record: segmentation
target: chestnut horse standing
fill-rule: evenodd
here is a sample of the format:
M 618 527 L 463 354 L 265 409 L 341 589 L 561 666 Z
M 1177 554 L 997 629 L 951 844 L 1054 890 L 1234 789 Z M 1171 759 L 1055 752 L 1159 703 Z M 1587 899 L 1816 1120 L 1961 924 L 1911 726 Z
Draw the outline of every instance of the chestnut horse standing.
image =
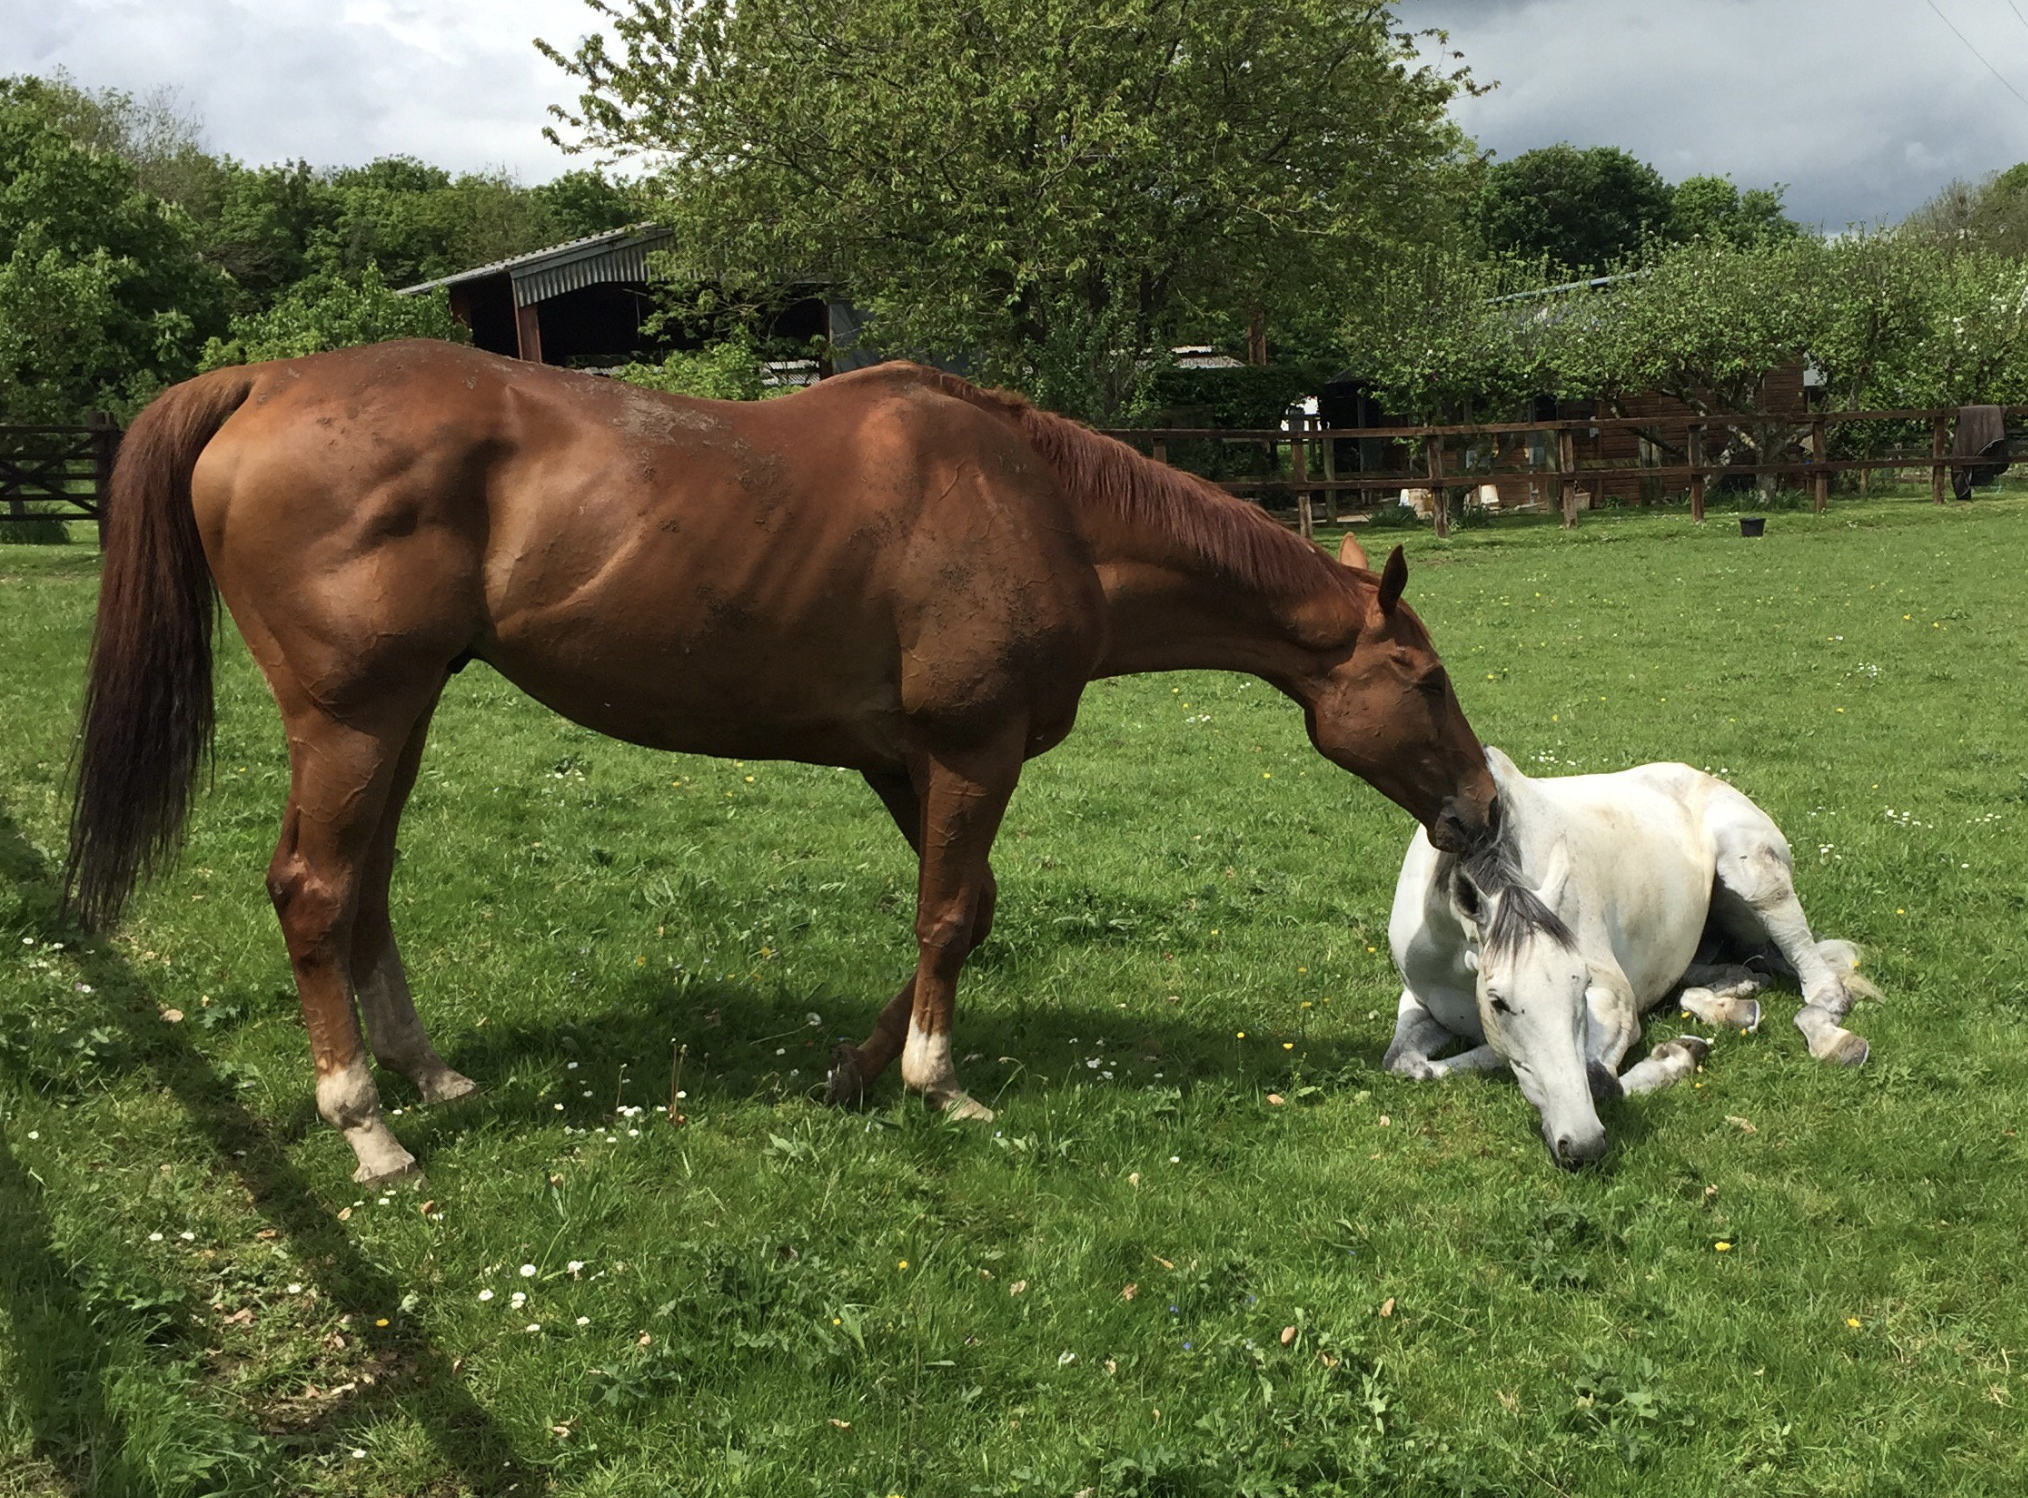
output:
M 388 915 L 397 826 L 446 677 L 476 657 L 576 723 L 658 749 L 844 766 L 863 774 L 919 856 L 918 965 L 863 1044 L 833 1053 L 830 1097 L 849 1102 L 899 1054 L 904 1084 L 940 1107 L 981 1116 L 952 1068 L 952 1002 L 961 962 L 990 929 L 995 895 L 987 854 L 1023 763 L 1066 737 L 1087 681 L 1119 673 L 1195 667 L 1250 671 L 1297 700 L 1317 749 L 1410 811 L 1445 848 L 1479 844 L 1493 821 L 1495 784 L 1421 623 L 1399 600 L 1407 572 L 1397 549 L 1381 575 L 1341 565 L 1241 501 L 1069 421 L 931 369 L 884 364 L 776 401 L 744 405 L 683 399 L 432 342 L 407 341 L 211 373 L 167 391 L 132 425 L 114 472 L 65 884 L 85 920 L 110 923 L 139 879 L 172 855 L 210 737 L 214 584 L 272 689 L 288 734 L 293 779 L 267 884 L 285 936 L 314 1054 L 319 1112 L 352 1142 L 361 1181 L 408 1172 L 415 1162 L 386 1125 L 361 1040 L 433 1102 L 474 1088 L 434 1053 L 413 1007 Z

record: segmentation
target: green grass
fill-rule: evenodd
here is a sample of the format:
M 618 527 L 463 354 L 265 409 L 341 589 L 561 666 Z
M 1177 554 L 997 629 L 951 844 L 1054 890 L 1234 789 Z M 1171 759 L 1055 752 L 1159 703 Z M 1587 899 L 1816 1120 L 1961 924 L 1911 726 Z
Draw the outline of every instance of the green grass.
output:
M 0 1494 L 102 1492 L 958 1495 L 2016 1493 L 2028 1468 L 2028 1215 L 2024 1025 L 2028 499 L 1955 506 L 1840 500 L 1826 519 L 1777 511 L 1762 542 L 1669 515 L 1591 515 L 1573 537 L 1549 525 L 1410 534 L 1411 587 L 1480 733 L 1541 773 L 1678 758 L 1725 772 L 1788 830 L 1813 922 L 1864 944 L 1887 1002 L 1855 1011 L 1874 1060 L 1857 1075 L 1812 1064 L 1778 996 L 1761 1034 L 1722 1039 L 1699 1082 L 1619 1108 L 1608 1162 L 1578 1177 L 1553 1170 L 1511 1084 L 1405 1084 L 1378 1071 L 1395 1001 L 1383 930 L 1408 819 L 1309 751 L 1293 707 L 1246 679 L 1201 673 L 1096 685 L 1070 742 L 1028 770 L 999 843 L 1000 925 L 966 972 L 956 1037 L 970 1087 L 1001 1111 L 992 1126 L 945 1126 L 883 1084 L 868 1112 L 832 1113 L 810 1100 L 833 1037 L 860 1035 L 911 963 L 911 861 L 857 778 L 802 766 L 669 759 L 588 735 L 474 666 L 451 685 L 408 820 L 395 902 L 414 988 L 439 1049 L 486 1090 L 473 1102 L 421 1113 L 399 1079 L 382 1083 L 428 1184 L 374 1195 L 350 1184 L 351 1151 L 314 1117 L 306 1045 L 262 881 L 287 775 L 275 712 L 238 644 L 222 652 L 218 767 L 179 870 L 143 897 L 117 940 L 84 946 L 53 925 L 51 871 L 97 560 L 89 546 L 0 552 Z M 672 1047 L 685 1047 L 681 1128 L 666 1117 Z

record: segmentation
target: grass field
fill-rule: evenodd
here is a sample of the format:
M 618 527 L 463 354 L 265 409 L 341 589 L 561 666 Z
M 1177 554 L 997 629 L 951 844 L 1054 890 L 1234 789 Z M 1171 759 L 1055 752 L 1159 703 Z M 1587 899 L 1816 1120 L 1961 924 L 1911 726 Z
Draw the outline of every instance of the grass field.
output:
M 1207 673 L 1095 685 L 1071 741 L 1029 768 L 999 843 L 1000 921 L 961 989 L 957 1043 L 995 1124 L 947 1126 L 882 1085 L 869 1111 L 833 1113 L 811 1101 L 833 1038 L 859 1035 L 911 963 L 912 862 L 857 778 L 804 766 L 670 759 L 590 736 L 475 666 L 450 688 L 409 817 L 394 897 L 412 981 L 439 1049 L 486 1089 L 478 1100 L 421 1113 L 405 1082 L 382 1080 L 428 1183 L 374 1194 L 350 1184 L 351 1150 L 314 1118 L 306 1044 L 262 881 L 287 775 L 276 715 L 236 639 L 223 653 L 217 769 L 182 863 L 102 946 L 55 927 L 51 875 L 97 560 L 87 545 L 0 553 L 0 1493 L 895 1494 L 2017 1494 L 2028 1471 L 2028 988 L 2027 497 L 1956 506 L 1842 500 L 1825 519 L 1777 512 L 1762 542 L 1669 516 L 1590 517 L 1575 538 L 1549 527 L 1410 534 L 1411 587 L 1481 735 L 1539 774 L 1681 758 L 1729 776 L 1788 830 L 1813 923 L 1863 944 L 1887 1001 L 1854 1011 L 1874 1059 L 1856 1075 L 1811 1063 L 1778 995 L 1759 1035 L 1722 1038 L 1698 1083 L 1617 1109 L 1608 1161 L 1577 1177 L 1553 1169 L 1511 1084 L 1406 1084 L 1379 1072 L 1395 999 L 1383 931 L 1408 819 L 1308 750 L 1297 712 L 1260 683 Z M 680 1127 L 668 1117 L 673 1049 L 684 1050 Z

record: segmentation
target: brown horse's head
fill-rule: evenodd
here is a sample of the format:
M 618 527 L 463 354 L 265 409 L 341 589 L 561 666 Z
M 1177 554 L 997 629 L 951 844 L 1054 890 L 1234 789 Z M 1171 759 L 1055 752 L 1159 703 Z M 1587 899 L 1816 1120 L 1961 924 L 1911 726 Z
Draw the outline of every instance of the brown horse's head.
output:
M 1366 617 L 1346 652 L 1311 696 L 1306 717 L 1312 741 L 1324 756 L 1363 778 L 1417 818 L 1438 848 L 1462 854 L 1478 850 L 1497 830 L 1496 788 L 1481 743 L 1465 717 L 1423 624 L 1400 599 L 1408 573 L 1402 550 L 1396 546 L 1382 570 Z M 1349 536 L 1340 560 L 1363 567 L 1365 558 Z

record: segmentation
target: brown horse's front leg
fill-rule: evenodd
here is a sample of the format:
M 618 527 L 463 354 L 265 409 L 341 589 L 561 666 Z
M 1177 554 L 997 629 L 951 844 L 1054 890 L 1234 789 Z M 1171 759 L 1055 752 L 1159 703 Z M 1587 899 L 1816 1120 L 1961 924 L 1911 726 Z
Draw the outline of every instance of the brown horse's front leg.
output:
M 840 1042 L 831 1054 L 826 1101 L 835 1105 L 857 1105 L 868 1085 L 904 1051 L 915 1003 L 916 977 L 912 974 L 882 1011 L 870 1035 L 858 1046 Z M 908 776 L 877 777 L 868 775 L 868 783 L 878 793 L 912 849 L 920 856 L 922 845 L 923 804 Z M 973 913 L 967 956 L 987 939 L 992 927 L 997 895 L 996 882 L 989 866 Z

